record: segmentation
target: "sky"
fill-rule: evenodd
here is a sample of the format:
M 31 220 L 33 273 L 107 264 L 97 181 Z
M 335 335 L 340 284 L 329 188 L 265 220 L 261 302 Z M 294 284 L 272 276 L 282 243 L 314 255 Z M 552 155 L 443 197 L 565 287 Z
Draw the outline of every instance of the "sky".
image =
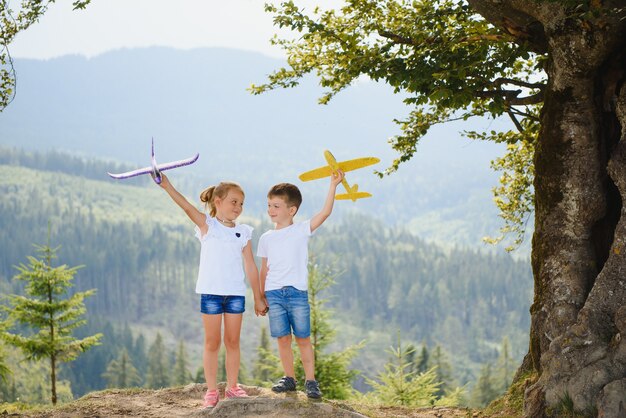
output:
M 277 30 L 272 23 L 272 15 L 264 11 L 265 0 L 230 0 L 224 1 L 200 0 L 95 0 L 84 10 L 72 10 L 72 0 L 57 0 L 40 20 L 27 30 L 19 34 L 10 46 L 11 55 L 15 58 L 47 59 L 70 54 L 78 54 L 90 57 L 109 51 L 127 48 L 157 46 L 166 46 L 181 49 L 188 49 L 204 47 L 224 47 L 258 52 L 273 57 L 283 57 L 282 50 L 269 44 L 270 39 Z M 296 4 L 311 10 L 317 5 L 323 8 L 339 7 L 344 2 L 337 0 L 298 0 Z M 15 8 L 18 2 L 14 0 L 9 2 Z
M 85 10 L 72 10 L 72 0 L 57 0 L 39 21 L 19 34 L 9 47 L 12 57 L 45 60 L 68 55 L 81 55 L 90 58 L 107 52 L 128 48 L 139 48 L 159 46 L 183 49 L 221 47 L 255 52 L 283 60 L 284 56 L 282 49 L 271 45 L 270 40 L 277 32 L 282 37 L 293 36 L 285 31 L 281 32 L 273 24 L 272 15 L 264 11 L 265 0 L 229 0 L 223 1 L 197 0 L 92 0 Z M 451 127 L 447 124 L 434 128 L 420 144 L 420 153 L 431 158 L 440 158 L 434 152 L 435 138 L 440 145 L 435 149 L 445 153 L 446 161 L 451 164 L 451 157 L 464 159 L 470 150 L 490 156 L 501 151 L 498 144 L 479 143 L 461 137 L 458 126 Z M 338 8 L 345 3 L 341 0 L 296 0 L 296 4 L 310 12 L 317 6 L 323 9 Z M 477 122 L 473 129 L 496 129 L 500 121 L 486 120 Z M 389 146 L 380 140 L 379 146 L 390 154 Z M 9 5 L 15 9 L 20 0 L 10 0 Z M 487 164 L 481 160 L 479 169 L 485 169 Z M 411 163 L 417 164 L 417 156 Z M 398 128 L 387 121 L 393 129 Z M 275 4 L 281 0 L 270 0 Z M 494 185 L 488 184 L 486 190 Z

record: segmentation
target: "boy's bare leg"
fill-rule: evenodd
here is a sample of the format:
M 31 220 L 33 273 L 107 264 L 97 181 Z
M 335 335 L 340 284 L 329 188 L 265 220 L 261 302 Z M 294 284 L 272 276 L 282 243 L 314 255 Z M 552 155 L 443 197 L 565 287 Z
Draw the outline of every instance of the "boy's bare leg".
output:
M 305 372 L 306 380 L 315 380 L 315 374 L 314 353 L 310 339 L 310 337 L 304 338 L 297 338 L 296 336 L 296 341 L 299 347 L 300 352 L 304 370 Z
M 278 349 L 280 358 L 283 368 L 285 375 L 286 376 L 295 378 L 294 363 L 292 347 L 291 348 L 292 339 L 291 334 L 282 337 L 278 337 Z

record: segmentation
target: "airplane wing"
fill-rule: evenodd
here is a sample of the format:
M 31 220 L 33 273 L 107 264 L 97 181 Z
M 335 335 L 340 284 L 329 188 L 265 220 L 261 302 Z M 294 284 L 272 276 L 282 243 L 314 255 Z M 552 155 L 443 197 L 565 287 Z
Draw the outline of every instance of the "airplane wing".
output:
M 380 159 L 373 157 L 367 157 L 339 162 L 337 163 L 340 169 L 345 172 L 354 170 L 378 163 Z M 299 176 L 300 181 L 308 181 L 330 176 L 334 170 L 329 166 L 324 166 L 304 173 Z
M 330 176 L 334 170 L 329 166 L 324 166 L 304 173 L 299 176 L 299 179 L 304 182 L 321 178 Z
M 190 158 L 172 162 L 157 165 L 157 170 L 162 171 L 167 170 L 175 168 L 192 164 L 199 158 L 199 154 L 198 152 L 195 156 Z
M 364 157 L 366 158 L 361 158 L 339 162 L 337 163 L 342 171 L 346 172 L 354 170 L 361 168 L 378 163 L 380 159 L 373 157 Z
M 150 173 L 152 172 L 152 167 L 147 167 L 143 168 L 119 174 L 107 173 L 110 177 L 117 179 L 124 179 Z
M 365 192 L 354 192 L 356 193 L 351 193 L 337 194 L 335 197 L 336 200 L 351 200 L 355 201 L 358 199 L 372 197 L 371 193 Z

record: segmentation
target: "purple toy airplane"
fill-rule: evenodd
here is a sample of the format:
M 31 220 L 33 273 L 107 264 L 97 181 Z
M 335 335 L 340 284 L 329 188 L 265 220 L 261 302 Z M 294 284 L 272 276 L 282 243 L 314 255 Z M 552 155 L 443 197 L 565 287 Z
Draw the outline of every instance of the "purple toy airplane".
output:
M 192 158 L 157 165 L 156 163 L 154 151 L 154 141 L 152 138 L 152 153 L 151 158 L 152 166 L 143 168 L 128 172 L 118 174 L 106 173 L 111 177 L 117 179 L 124 179 L 145 174 L 150 174 L 155 182 L 159 185 L 162 180 L 161 171 L 167 170 L 192 164 L 199 158 L 199 152 Z

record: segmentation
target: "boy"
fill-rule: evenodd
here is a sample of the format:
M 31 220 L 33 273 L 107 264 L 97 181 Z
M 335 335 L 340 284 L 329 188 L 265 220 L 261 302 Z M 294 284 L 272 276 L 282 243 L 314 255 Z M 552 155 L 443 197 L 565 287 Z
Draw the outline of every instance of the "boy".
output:
M 291 347 L 293 332 L 300 351 L 305 375 L 305 391 L 309 398 L 319 399 L 322 395 L 314 373 L 314 355 L 310 337 L 310 309 L 308 301 L 308 241 L 313 232 L 330 216 L 333 208 L 336 188 L 345 176 L 341 170 L 331 175 L 330 187 L 322 210 L 308 221 L 294 223 L 293 219 L 297 212 L 302 201 L 301 193 L 295 185 L 287 183 L 278 184 L 272 187 L 268 193 L 268 213 L 276 229 L 265 232 L 259 240 L 257 255 L 263 259 L 260 274 L 261 293 L 269 307 L 270 332 L 272 337 L 277 338 L 279 354 L 285 375 L 271 388 L 275 392 L 281 393 L 296 391 L 296 385 L 293 354 Z

